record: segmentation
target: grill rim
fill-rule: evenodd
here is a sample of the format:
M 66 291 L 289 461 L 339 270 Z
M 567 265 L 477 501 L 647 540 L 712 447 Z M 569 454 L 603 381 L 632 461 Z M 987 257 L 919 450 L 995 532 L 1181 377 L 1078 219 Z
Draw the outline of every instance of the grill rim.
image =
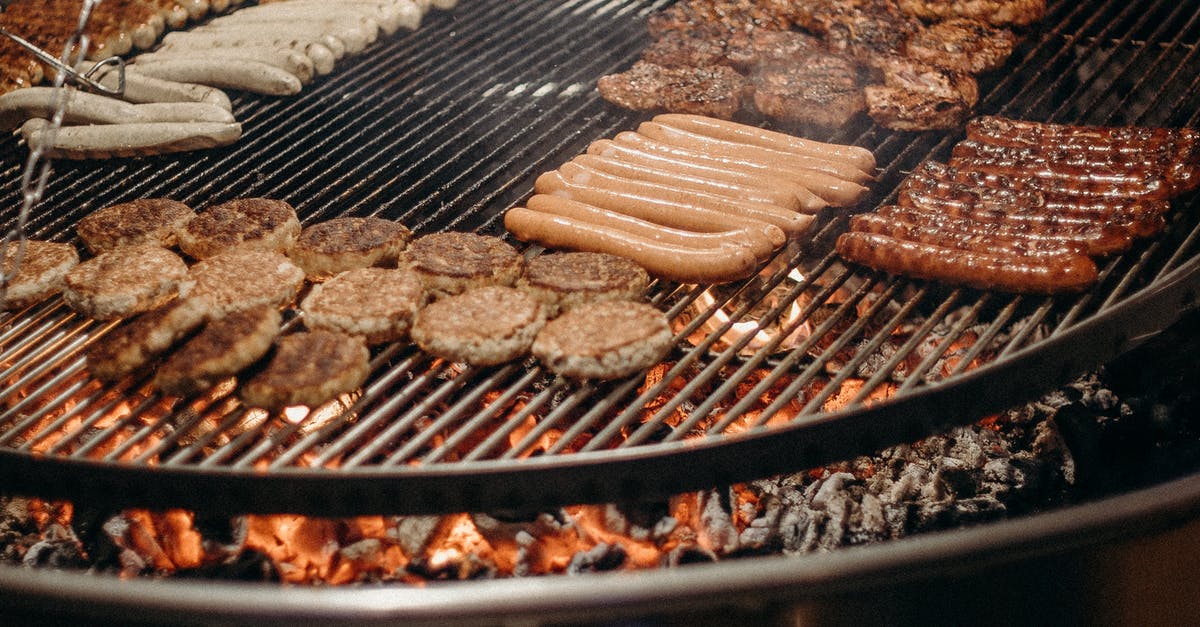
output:
M 120 464 L 101 466 L 87 460 L 81 460 L 74 457 L 49 459 L 35 455 L 14 461 L 10 459 L 17 452 L 0 448 L 0 472 L 0 476 L 9 476 L 16 477 L 20 486 L 29 486 L 31 490 L 36 486 L 29 484 L 31 476 L 46 490 L 62 489 L 70 491 L 72 498 L 80 498 L 79 491 L 81 487 L 99 486 L 101 489 L 93 493 L 97 499 L 103 494 L 105 499 L 118 498 L 128 495 L 139 503 L 145 500 L 145 495 L 153 494 L 159 499 L 168 486 L 177 491 L 173 499 L 169 499 L 165 502 L 178 501 L 179 498 L 199 498 L 193 496 L 197 491 L 193 489 L 199 486 L 198 482 L 203 482 L 203 486 L 225 487 L 229 490 L 219 490 L 223 495 L 234 494 L 243 494 L 243 500 L 237 510 L 245 511 L 247 504 L 270 503 L 264 500 L 257 490 L 241 491 L 240 484 L 247 483 L 267 487 L 273 484 L 264 477 L 289 483 L 294 486 L 318 486 L 312 489 L 321 490 L 332 489 L 341 492 L 352 492 L 363 504 L 370 503 L 372 499 L 361 500 L 362 495 L 367 489 L 384 491 L 376 501 L 387 501 L 388 511 L 395 511 L 398 503 L 409 504 L 408 500 L 393 501 L 383 495 L 395 494 L 401 497 L 410 496 L 414 492 L 419 493 L 418 503 L 413 506 L 415 511 L 424 511 L 424 508 L 436 503 L 439 508 L 446 507 L 448 502 L 459 503 L 465 506 L 486 501 L 494 495 L 504 494 L 506 498 L 516 494 L 524 494 L 530 491 L 530 486 L 521 484 L 527 482 L 524 477 L 529 474 L 535 474 L 542 478 L 544 469 L 549 465 L 550 469 L 558 474 L 544 475 L 553 478 L 575 481 L 582 489 L 579 493 L 571 492 L 568 498 L 572 499 L 599 500 L 610 500 L 610 497 L 626 498 L 630 495 L 637 497 L 665 492 L 670 494 L 685 488 L 708 486 L 715 482 L 729 482 L 733 476 L 759 477 L 777 471 L 791 471 L 819 460 L 833 461 L 839 458 L 835 451 L 844 451 L 843 456 L 859 453 L 866 447 L 882 444 L 887 440 L 895 442 L 914 438 L 922 434 L 929 433 L 939 427 L 965 423 L 977 418 L 993 406 L 976 404 L 971 405 L 972 411 L 954 415 L 949 421 L 943 416 L 922 416 L 918 418 L 904 416 L 901 424 L 886 419 L 888 415 L 896 414 L 901 415 L 908 411 L 913 411 L 914 404 L 920 409 L 929 409 L 928 405 L 936 406 L 943 400 L 943 396 L 935 396 L 933 392 L 954 392 L 950 397 L 959 398 L 969 396 L 967 392 L 955 392 L 959 388 L 941 383 L 920 388 L 916 394 L 911 394 L 904 398 L 897 398 L 895 401 L 874 406 L 869 410 L 872 415 L 879 418 L 878 424 L 867 424 L 873 422 L 862 416 L 869 411 L 865 408 L 840 412 L 835 415 L 820 414 L 804 416 L 804 420 L 785 427 L 777 427 L 765 432 L 742 435 L 721 435 L 720 442 L 716 443 L 709 441 L 688 441 L 676 444 L 648 445 L 639 447 L 632 451 L 606 450 L 594 453 L 602 463 L 594 464 L 590 453 L 573 453 L 560 459 L 549 461 L 542 459 L 519 459 L 520 468 L 510 468 L 500 465 L 512 460 L 468 462 L 454 462 L 444 466 L 422 467 L 375 466 L 359 470 L 344 470 L 338 473 L 330 473 L 326 470 L 283 467 L 272 467 L 270 474 L 247 470 L 242 467 L 229 468 L 211 467 L 218 457 L 202 459 L 196 468 L 177 466 L 170 461 L 164 466 L 152 466 L 148 464 L 137 467 L 126 467 Z M 1062 33 L 1066 25 L 1082 13 L 1078 6 L 1072 9 L 1068 3 L 1057 3 L 1053 10 L 1067 14 L 1059 20 L 1055 20 L 1048 23 L 1049 28 L 1039 31 L 1037 39 L 1031 38 L 1029 44 L 1030 50 L 1010 77 L 1034 69 L 1039 77 L 1064 63 L 1070 68 L 1075 68 L 1081 60 L 1070 60 L 1070 55 L 1065 54 L 1066 48 L 1061 45 L 1061 41 L 1071 37 Z M 946 148 L 952 139 L 952 135 L 933 137 L 909 141 L 890 134 L 882 141 L 895 149 L 894 144 L 900 144 L 898 154 L 887 160 L 886 176 L 894 177 L 902 173 L 906 163 L 912 160 L 915 154 L 923 159 Z M 733 473 L 728 472 L 728 464 L 724 461 L 735 452 L 731 450 L 724 454 L 701 458 L 700 462 L 710 462 L 719 458 L 722 464 L 721 468 L 696 468 L 694 475 L 683 479 L 678 476 L 681 467 L 671 463 L 669 468 L 672 472 L 664 474 L 655 459 L 644 459 L 648 456 L 652 457 L 661 456 L 676 460 L 684 460 L 683 465 L 694 459 L 702 453 L 710 453 L 715 446 L 737 445 L 733 449 L 744 452 L 745 457 L 729 463 L 735 464 Z M 601 5 L 605 7 L 623 6 L 622 12 L 640 14 L 662 4 L 664 0 L 641 0 L 624 5 L 616 0 L 606 3 L 602 0 L 572 0 L 562 4 L 557 11 L 576 11 Z M 264 103 L 248 102 L 252 111 L 249 120 L 256 122 L 261 118 L 276 118 L 284 115 L 289 111 L 300 110 L 302 106 L 299 101 L 273 101 Z M 575 134 L 558 142 L 550 154 L 545 154 L 534 160 L 535 164 L 522 164 L 523 172 L 522 176 L 537 168 L 540 164 L 553 160 L 554 156 L 574 143 L 583 134 Z M 500 214 L 495 211 L 485 211 L 480 209 L 480 204 L 476 203 L 467 208 L 473 212 L 470 219 L 476 219 L 476 226 L 481 229 L 494 227 Z M 554 104 L 552 108 L 579 111 L 586 109 L 597 100 L 594 94 L 577 100 L 567 100 Z M 65 197 L 75 197 L 78 187 L 89 187 L 97 185 L 96 176 L 85 176 L 56 192 Z M 487 203 L 493 203 L 495 199 L 511 195 L 516 189 L 515 183 L 521 177 L 514 175 L 511 179 L 504 180 L 501 188 L 487 194 Z M 1122 336 L 1130 329 L 1121 329 L 1112 337 L 1099 337 L 1106 342 L 1096 342 L 1096 337 L 1089 337 L 1090 341 L 1083 345 L 1089 347 L 1097 343 L 1104 343 L 1107 351 L 1109 342 L 1116 345 L 1107 354 L 1115 354 L 1119 351 L 1118 347 L 1123 343 Z M 1078 316 L 1080 311 L 1091 311 L 1091 306 L 1085 297 L 1081 303 L 1072 307 L 1066 323 L 1059 323 L 1053 333 L 1057 335 L 1065 328 L 1071 327 L 1074 322 L 1073 316 Z M 1100 33 L 1091 35 L 1091 39 L 1084 42 L 1085 48 L 1092 50 L 1108 41 L 1104 34 L 1117 27 L 1118 20 L 1114 20 L 1111 24 L 1104 26 Z M 200 158 L 194 163 L 169 162 L 170 167 L 175 170 L 201 170 L 212 167 L 213 161 L 207 158 Z M 449 500 L 445 497 L 439 494 L 454 476 L 465 481 L 451 484 L 452 488 L 465 488 L 468 493 Z M 118 171 L 139 171 L 153 167 L 154 160 L 122 164 L 117 167 Z M 1071 363 L 1060 365 L 1055 375 L 1063 379 L 1062 372 L 1076 372 L 1100 362 L 1104 359 L 1097 359 L 1091 363 L 1081 366 Z M 1087 93 L 1087 89 L 1095 77 L 1088 77 L 1073 87 L 1068 83 L 1065 89 L 1074 90 L 1068 100 L 1074 99 L 1081 93 Z M 1044 304 L 1042 321 L 1053 326 L 1061 308 Z M 592 126 L 609 128 L 623 120 L 632 118 L 627 115 L 617 116 L 608 115 Z M 1006 398 L 1005 402 L 1014 402 L 1019 398 L 1032 395 L 1041 386 L 1048 386 L 1044 380 L 1037 380 L 1036 385 L 1024 386 L 1021 396 Z M 397 48 L 409 49 L 417 45 L 421 35 L 420 31 L 406 36 Z M 1098 11 L 1086 19 L 1078 28 L 1080 32 L 1090 29 L 1099 22 L 1103 11 Z M 847 420 L 841 424 L 848 429 L 840 435 L 849 433 L 852 437 L 837 442 L 833 432 L 837 432 L 837 426 L 831 425 L 835 420 L 840 421 L 844 416 Z M 255 142 L 264 143 L 268 140 L 261 137 L 246 144 L 234 147 L 230 151 L 239 155 L 252 150 Z M 330 83 L 325 83 L 315 87 L 314 91 L 324 95 L 337 95 L 339 89 Z M 479 183 L 473 187 L 462 191 L 454 199 L 474 198 L 483 183 Z M 978 387 L 990 393 L 995 386 L 987 386 L 980 383 L 970 384 L 971 378 L 963 378 L 958 383 L 967 388 Z M 445 209 L 436 209 L 432 216 L 422 218 L 421 224 L 426 224 L 431 221 L 444 221 Z M 273 180 L 270 189 L 278 189 L 288 187 L 295 174 L 291 173 L 283 180 Z M 878 134 L 879 130 L 873 127 L 860 134 L 854 143 L 863 143 L 867 138 Z M 40 228 L 48 228 L 67 219 L 69 212 L 49 219 L 50 224 Z M 510 86 L 516 79 L 498 83 L 494 88 L 488 88 L 487 94 L 495 89 L 501 91 Z M 832 446 L 816 446 L 804 438 L 831 440 Z M 244 174 L 233 174 L 224 171 L 219 178 L 226 181 L 240 177 L 245 178 Z M 605 397 L 581 395 L 584 401 L 599 399 L 604 402 L 608 402 L 614 397 L 610 395 Z M 993 89 L 986 102 L 999 102 L 1000 97 L 999 90 Z M 453 97 L 443 94 L 439 99 L 461 102 L 463 98 L 460 94 Z M 170 481 L 170 485 L 140 485 L 148 482 L 142 474 L 153 476 L 148 481 L 153 483 Z M 1172 117 L 1180 106 L 1191 99 L 1183 96 L 1171 112 Z M 1118 292 L 1113 295 L 1120 295 L 1122 304 L 1132 299 L 1127 292 Z M 359 108 L 371 109 L 380 106 L 377 102 L 362 103 Z M 1012 354 L 1004 353 L 999 361 L 1003 361 L 1013 356 L 1023 354 L 1020 349 Z M 496 171 L 489 170 L 483 180 L 490 181 L 496 178 Z M 971 377 L 977 377 L 994 371 L 984 368 L 975 372 Z M 1095 109 L 1102 102 L 1102 98 L 1096 98 L 1089 106 L 1089 110 Z M 771 460 L 762 460 L 761 451 L 768 450 L 773 456 Z M 210 191 L 211 184 L 190 193 L 193 196 L 202 192 Z M 502 120 L 519 119 L 519 115 L 512 113 L 506 113 Z M 565 123 L 562 119 L 554 122 L 553 129 L 557 132 Z M 335 488 L 325 488 L 324 484 L 326 480 L 340 483 Z M 226 450 L 220 452 L 221 457 L 228 454 L 242 456 L 241 452 Z M 319 207 L 323 207 L 322 201 L 315 199 L 309 199 L 309 204 Z M 602 470 L 614 474 L 596 476 L 594 472 L 598 467 Z M 1093 322 L 1091 313 L 1083 313 L 1083 322 Z M 236 105 L 240 110 L 249 105 L 240 98 Z M 461 216 L 450 222 L 451 227 L 460 221 L 471 221 Z M 1119 71 L 1123 74 L 1129 72 L 1130 63 L 1126 63 Z M 352 499 L 348 497 L 333 498 L 333 501 L 343 503 Z M 348 478 L 353 478 L 359 485 L 343 485 Z M 1009 349 L 1023 345 L 1022 341 L 1009 343 Z M 1032 331 L 1036 324 L 1025 325 L 1023 332 Z M 205 499 L 202 504 L 207 508 L 213 505 L 211 499 Z M 1194 43 L 1189 51 L 1186 58 L 1191 58 L 1195 51 Z M 492 35 L 480 35 L 475 38 L 481 42 Z M 1046 343 L 1040 339 L 1031 346 L 1040 347 Z M 437 145 L 439 150 L 453 142 L 448 141 Z M 423 55 L 420 66 L 424 67 L 429 62 Z M 1004 366 L 1015 369 L 1018 365 L 1005 362 Z M 992 394 L 979 394 L 978 398 L 992 398 Z M 710 463 L 688 465 L 689 470 L 693 466 L 710 466 Z M 653 484 L 645 478 L 645 473 L 651 473 Z M 292 507 L 301 506 L 310 499 L 304 498 L 302 503 L 290 505 Z M 518 130 L 527 130 L 531 125 L 519 125 Z M 701 475 L 704 479 L 702 486 L 695 485 Z M 527 103 L 521 106 L 522 111 L 534 106 Z M 422 199 L 420 206 L 429 205 L 429 199 Z M 1168 45 L 1172 49 L 1178 42 L 1178 37 Z M 1017 100 L 1010 100 L 1006 107 L 1015 106 Z M 1120 10 L 1120 15 L 1127 15 L 1128 7 Z M 1112 2 L 1103 10 L 1112 12 Z M 409 188 L 404 194 L 411 196 L 413 188 Z M 318 209 L 316 215 L 320 215 L 328 209 Z M 927 403 L 923 402 L 930 397 L 938 399 Z M 375 76 L 380 71 L 372 70 L 370 75 Z M 546 492 L 540 491 L 535 494 L 546 496 Z M 303 152 L 309 148 L 302 147 L 296 149 Z M 1027 356 L 1032 361 L 1037 361 L 1035 356 Z M 90 330 L 83 333 L 94 332 L 96 324 Z M 443 23 L 442 28 L 454 28 Z M 571 75 L 579 74 L 579 70 L 575 69 Z M 1000 79 L 1002 83 L 1010 79 L 1005 77 Z M 1042 367 L 1052 370 L 1049 366 L 1041 363 Z M 269 490 L 277 493 L 289 490 Z M 594 473 L 581 478 L 580 474 Z M 747 463 L 745 459 L 753 459 L 753 463 Z M 1046 55 L 1051 55 L 1050 60 L 1046 62 Z M 536 125 L 543 125 L 543 121 L 539 120 Z M 1043 62 L 1037 61 L 1039 53 Z M 786 466 L 780 466 L 786 458 Z M 104 176 L 98 175 L 102 180 L 107 180 Z M 1188 208 L 1196 206 L 1193 201 Z M 606 483 L 611 480 L 619 484 Z M 1115 260 L 1109 267 L 1116 266 Z M 538 500 L 524 502 L 538 503 Z M 359 66 L 366 61 L 358 61 Z M 1140 316 L 1136 321 L 1143 322 Z M 323 493 L 318 495 L 324 500 Z M 471 93 L 479 91 L 477 87 Z M 624 398 L 624 394 L 615 398 Z M 327 473 L 335 476 L 326 477 Z M 606 460 L 612 464 L 605 465 Z M 48 468 L 52 465 L 58 466 L 54 468 Z M 137 485 L 130 486 L 131 481 Z M 994 408 L 999 409 L 997 402 Z M 1063 56 L 1067 60 L 1059 60 Z M 973 418 L 965 418 L 968 414 Z M 259 444 L 270 442 L 265 440 Z M 880 409 L 888 410 L 881 413 Z M 1140 49 L 1137 54 L 1143 54 Z M 981 106 L 981 112 L 986 108 Z M 497 477 L 507 477 L 502 480 Z M 478 166 L 471 166 L 473 170 Z M 944 412 L 944 408 L 937 408 Z M 493 7 L 488 10 L 497 10 Z M 395 486 L 398 481 L 401 485 Z M 1195 288 L 1188 287 L 1184 290 Z M 178 492 L 183 492 L 183 497 Z M 323 505 L 328 507 L 328 502 Z
M 1005 520 L 803 556 L 763 556 L 645 571 L 582 574 L 574 577 L 540 577 L 428 583 L 423 588 L 397 584 L 368 587 L 282 586 L 268 583 L 139 578 L 128 580 L 109 575 L 0 565 L 0 607 L 29 612 L 43 618 L 68 614 L 100 618 L 152 617 L 165 623 L 224 624 L 253 620 L 257 624 L 292 624 L 317 620 L 370 624 L 493 624 L 522 618 L 541 625 L 554 620 L 591 621 L 635 615 L 658 614 L 678 608 L 696 611 L 733 604 L 771 607 L 776 604 L 844 603 L 844 595 L 865 594 L 876 590 L 895 591 L 901 584 L 955 579 L 1047 558 L 1083 559 L 1092 551 L 1123 541 L 1149 537 L 1194 521 L 1200 513 L 1200 472 L 1102 499 Z M 1067 566 L 1061 574 L 1094 586 L 1105 584 Z M 979 596 L 980 611 L 1011 610 L 991 597 Z M 1038 582 L 1008 581 L 1006 589 L 1042 584 Z

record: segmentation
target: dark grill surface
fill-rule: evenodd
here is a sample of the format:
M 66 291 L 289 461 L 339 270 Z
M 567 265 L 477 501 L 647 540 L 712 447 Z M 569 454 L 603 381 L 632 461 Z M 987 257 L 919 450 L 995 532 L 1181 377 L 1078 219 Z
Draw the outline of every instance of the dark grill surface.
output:
M 1196 304 L 1196 198 L 1179 199 L 1168 234 L 1104 265 L 1101 284 L 1085 296 L 1062 299 L 1006 296 L 906 281 L 842 266 L 827 250 L 845 221 L 828 216 L 813 243 L 781 253 L 772 273 L 708 296 L 704 288 L 657 283 L 649 296 L 678 323 L 677 349 L 653 375 L 603 384 L 570 383 L 544 373 L 532 361 L 493 368 L 464 368 L 432 359 L 404 343 L 376 349 L 364 392 L 309 413 L 270 415 L 238 406 L 232 382 L 194 400 L 162 399 L 141 379 L 105 387 L 87 377 L 81 350 L 112 327 L 76 317 L 57 299 L 0 321 L 0 475 L 5 485 L 46 496 L 218 509 L 322 513 L 455 511 L 636 498 L 804 468 L 970 421 L 1027 397 L 1119 352 Z M 632 128 L 644 117 L 608 106 L 594 91 L 595 78 L 629 66 L 645 42 L 644 17 L 669 1 L 581 0 L 556 2 L 463 1 L 454 12 L 429 14 L 421 30 L 385 39 L 293 98 L 234 97 L 245 137 L 229 148 L 169 157 L 56 164 L 51 183 L 27 230 L 31 237 L 74 242 L 73 225 L 91 210 L 132 198 L 167 195 L 198 208 L 243 195 L 289 200 L 307 224 L 342 215 L 377 215 L 402 221 L 419 234 L 450 229 L 502 234 L 501 213 L 530 195 L 534 178 L 582 151 L 590 141 Z M 983 80 L 980 112 L 1055 122 L 1197 126 L 1200 14 L 1185 3 L 1111 3 L 1054 2 L 1044 24 L 1026 39 L 1006 68 Z M 904 175 L 926 158 L 945 158 L 958 135 L 893 133 L 865 123 L 822 138 L 874 149 L 882 172 L 865 209 L 886 201 Z M 25 150 L 9 137 L 0 144 L 4 228 L 14 222 Z M 718 341 L 733 324 L 750 320 L 785 328 L 764 346 Z M 811 335 L 783 348 L 777 342 L 804 324 Z M 712 321 L 723 305 L 731 319 Z

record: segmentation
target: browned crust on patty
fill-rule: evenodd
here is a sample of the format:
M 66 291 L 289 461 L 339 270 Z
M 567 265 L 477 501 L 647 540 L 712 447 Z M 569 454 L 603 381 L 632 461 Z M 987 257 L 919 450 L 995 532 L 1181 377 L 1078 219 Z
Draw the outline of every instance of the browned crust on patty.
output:
M 264 305 L 280 307 L 289 303 L 295 298 L 303 284 L 304 272 L 281 253 L 241 248 L 237 248 L 196 263 L 189 272 L 189 279 L 193 284 L 187 294 L 206 298 L 212 303 L 214 318 L 236 311 Z
M 426 352 L 452 361 L 478 365 L 491 365 L 513 360 L 527 353 L 532 340 L 545 323 L 544 309 L 539 301 L 531 295 L 514 288 L 499 286 L 486 286 L 446 297 L 431 304 L 419 311 L 411 332 L 413 340 Z
M 289 256 L 313 279 L 325 278 L 347 270 L 374 266 L 395 264 L 411 238 L 411 231 L 399 222 L 373 217 L 347 217 L 334 219 L 306 227 L 288 252 Z
M 314 286 L 301 305 L 305 326 L 311 329 L 324 329 L 362 336 L 368 344 L 378 344 L 402 339 L 407 335 L 417 311 L 424 303 L 424 290 L 418 276 L 408 269 L 360 268 L 340 273 L 325 283 Z
M 552 371 L 567 377 L 608 379 L 622 377 L 650 367 L 663 359 L 671 347 L 672 334 L 668 320 L 662 312 L 647 304 L 622 301 L 604 301 L 581 304 L 548 323 L 538 335 L 532 346 L 532 352 Z
M 547 306 L 549 315 L 553 316 L 581 303 L 603 300 L 639 300 L 649 283 L 649 276 L 645 269 L 632 260 L 604 253 L 582 252 L 571 252 L 541 255 L 528 261 L 517 286 L 530 292 Z
M 432 296 L 437 297 L 461 293 L 472 288 L 490 285 L 513 286 L 521 273 L 524 265 L 523 257 L 510 245 L 496 237 L 462 232 L 445 232 L 426 235 L 412 241 L 404 254 L 402 263 L 416 271 Z
M 107 206 L 91 213 L 79 221 L 76 231 L 88 250 L 98 254 L 123 245 L 151 244 L 166 247 L 174 246 L 177 242 L 178 233 L 197 214 L 183 202 L 162 198 L 145 198 Z
M 154 245 L 121 246 L 77 265 L 65 275 L 63 296 L 68 305 L 77 311 L 96 319 L 108 319 L 122 317 L 155 308 L 171 299 L 188 273 L 187 265 L 176 253 Z
M 186 396 L 205 390 L 224 378 L 236 374 L 259 360 L 270 348 L 281 327 L 282 317 L 277 309 L 267 304 L 230 314 L 207 324 L 204 329 L 165 360 L 156 373 L 155 381 L 160 390 L 169 395 Z
M 66 274 L 79 263 L 79 256 L 74 246 L 68 244 L 36 240 L 27 240 L 16 274 L 8 278 L 2 303 L 3 309 L 9 310 L 22 308 L 42 300 L 62 290 Z M 12 271 L 19 252 L 19 242 L 13 240 L 5 250 L 2 268 L 7 276 Z
M 179 233 L 179 246 L 186 254 L 197 259 L 205 259 L 237 246 L 244 246 L 260 250 L 283 252 L 290 248 L 302 230 L 295 211 L 286 201 L 263 198 L 241 198 L 211 206 L 192 219 Z
M 293 405 L 317 406 L 332 399 L 338 394 L 352 391 L 362 385 L 369 373 L 369 352 L 361 338 L 340 333 L 319 330 L 290 334 L 278 339 L 274 352 L 266 368 L 242 386 L 240 394 L 243 401 L 250 406 L 274 410 Z
M 122 324 L 89 346 L 86 355 L 86 363 L 92 375 L 102 380 L 114 381 L 148 364 L 193 330 L 203 323 L 208 309 L 207 303 L 199 299 L 178 299 L 154 310 L 144 313 Z

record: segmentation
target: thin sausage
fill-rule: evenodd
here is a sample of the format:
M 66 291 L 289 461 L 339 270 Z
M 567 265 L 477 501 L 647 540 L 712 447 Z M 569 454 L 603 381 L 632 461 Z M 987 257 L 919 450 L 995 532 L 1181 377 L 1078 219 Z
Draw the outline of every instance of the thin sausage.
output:
M 736 200 L 716 195 L 693 191 L 670 185 L 646 182 L 617 176 L 586 167 L 576 162 L 569 162 L 561 165 L 558 171 L 566 181 L 577 185 L 592 187 L 628 196 L 659 198 L 681 206 L 701 208 L 775 224 L 789 235 L 798 235 L 806 231 L 812 222 L 812 217 L 775 205 Z
M 300 36 L 290 33 L 223 33 L 184 31 L 169 32 L 163 39 L 161 46 L 202 51 L 210 48 L 233 47 L 285 47 L 307 51 L 308 46 L 318 44 L 330 52 L 335 60 L 343 58 L 346 52 L 346 45 L 338 38 L 326 35 L 306 35 Z
M 66 93 L 66 102 L 63 121 L 65 125 L 88 124 L 108 124 L 150 122 L 212 122 L 229 123 L 235 121 L 230 112 L 216 105 L 200 102 L 132 104 L 115 98 L 81 91 L 73 90 Z M 27 120 L 45 114 L 54 96 L 53 87 L 32 87 L 0 95 L 0 128 L 17 128 Z
M 1079 254 L 1052 258 L 1023 259 L 1016 256 L 985 254 L 896 239 L 885 235 L 852 231 L 840 235 L 836 244 L 837 252 L 848 260 L 889 273 L 974 287 L 1024 293 L 1053 293 L 1082 291 L 1095 283 L 1099 275 L 1094 262 L 1088 256 Z
M 1058 170 L 1034 163 L 1009 160 L 978 158 L 953 158 L 949 164 L 962 172 L 969 172 L 986 186 L 1003 185 L 997 179 L 1007 179 L 1020 188 L 1037 190 L 1064 191 L 1081 196 L 1104 198 L 1137 197 L 1152 199 L 1165 199 L 1172 195 L 1171 188 L 1164 179 L 1111 170 L 1086 173 Z
M 420 25 L 421 12 L 413 2 L 398 3 L 394 2 L 348 2 L 343 0 L 336 5 L 338 10 L 344 12 L 351 12 L 373 18 L 384 33 L 390 36 L 401 28 L 414 29 Z M 331 8 L 329 0 L 318 0 L 318 2 L 309 2 L 302 0 L 291 0 L 287 2 L 279 2 L 248 7 L 240 10 L 239 15 L 258 13 L 267 16 L 285 17 L 291 19 L 321 17 L 327 16 Z
M 858 169 L 856 165 L 824 158 L 781 151 L 776 149 L 718 139 L 653 122 L 644 122 L 638 126 L 637 132 L 652 139 L 677 146 L 733 159 L 756 162 L 772 167 L 785 166 L 794 170 L 810 170 L 824 173 L 843 180 L 861 184 L 871 179 L 870 175 Z
M 182 57 L 213 56 L 258 59 L 260 54 L 266 51 L 288 50 L 303 55 L 310 60 L 314 74 L 325 75 L 331 72 L 338 58 L 326 45 L 302 40 L 291 40 L 286 42 L 276 42 L 259 46 L 250 41 L 243 45 L 227 45 L 229 42 L 210 42 L 174 43 L 161 45 L 153 54 L 163 56 Z M 148 55 L 142 55 L 136 58 L 141 58 Z
M 341 43 L 346 53 L 359 53 L 378 35 L 372 35 L 365 29 L 339 25 L 333 25 L 294 23 L 283 24 L 277 23 L 240 23 L 218 24 L 211 21 L 209 24 L 191 29 L 187 33 L 198 35 L 215 35 L 219 36 L 238 35 L 248 39 L 276 36 L 281 32 L 294 37 L 304 37 L 319 38 L 323 41 L 330 38 L 337 40 Z
M 745 172 L 671 157 L 667 155 L 642 150 L 634 146 L 617 143 L 605 138 L 591 143 L 587 150 L 588 154 L 629 165 L 727 184 L 769 191 L 777 190 L 785 192 L 798 199 L 802 213 L 815 213 L 828 206 L 827 202 L 804 187 L 784 178 L 761 174 L 749 174 Z
M 520 239 L 539 243 L 552 248 L 607 253 L 629 258 L 645 268 L 651 274 L 665 279 L 682 283 L 722 283 L 746 278 L 753 275 L 758 265 L 757 258 L 746 249 L 723 247 L 709 250 L 666 244 L 607 227 L 518 207 L 509 210 L 505 215 L 505 227 Z
M 796 196 L 784 190 L 775 190 L 734 184 L 638 165 L 630 164 L 620 160 L 588 154 L 576 156 L 572 161 L 584 167 L 629 179 L 672 186 L 699 192 L 721 196 L 727 198 L 769 204 L 804 213 L 816 213 L 803 206 Z
M 670 113 L 655 116 L 652 121 L 668 126 L 719 139 L 753 145 L 849 163 L 865 174 L 872 175 L 876 168 L 876 161 L 871 151 L 861 147 L 821 142 L 726 120 L 691 114 Z
M 787 234 L 777 225 L 764 221 L 712 210 L 684 205 L 654 196 L 635 196 L 608 189 L 568 182 L 557 170 L 541 175 L 535 183 L 535 190 L 539 193 L 553 194 L 671 227 L 702 232 L 724 231 L 744 228 L 774 248 L 782 246 L 787 240 Z
M 756 162 L 712 155 L 660 142 L 635 132 L 626 131 L 617 134 L 613 139 L 614 143 L 625 145 L 673 159 L 736 171 L 753 176 L 764 176 L 789 179 L 801 185 L 834 206 L 850 206 L 858 202 L 867 190 L 863 186 L 821 172 L 774 167 Z
M 578 222 L 584 222 L 613 229 L 667 245 L 710 250 L 725 247 L 748 249 L 758 259 L 765 260 L 772 256 L 776 248 L 764 244 L 763 239 L 753 236 L 747 229 L 713 232 L 699 232 L 668 227 L 617 212 L 593 206 L 556 195 L 536 194 L 526 202 L 526 209 L 556 215 Z

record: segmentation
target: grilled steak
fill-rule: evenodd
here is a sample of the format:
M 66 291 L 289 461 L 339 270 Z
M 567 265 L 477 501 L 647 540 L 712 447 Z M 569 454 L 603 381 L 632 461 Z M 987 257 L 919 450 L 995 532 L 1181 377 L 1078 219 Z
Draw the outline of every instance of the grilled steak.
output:
M 967 74 L 938 68 L 906 58 L 893 57 L 881 63 L 884 85 L 867 85 L 865 93 L 869 113 L 876 122 L 895 130 L 922 130 L 954 128 L 964 123 L 978 99 L 978 86 L 974 78 Z
M 730 34 L 737 32 L 748 32 L 756 27 L 777 30 L 789 30 L 792 24 L 777 2 L 757 2 L 753 0 L 684 0 L 652 15 L 648 20 L 648 28 L 652 37 L 657 37 L 668 31 L 715 31 Z
M 1046 11 L 1046 0 L 896 0 L 899 7 L 904 12 L 928 21 L 933 21 L 955 17 L 969 17 L 979 19 L 994 25 L 1009 25 L 1026 26 L 1043 18 Z
M 665 111 L 706 115 L 729 119 L 742 108 L 750 81 L 728 66 L 714 66 L 671 68 L 640 61 L 625 72 L 601 77 L 597 84 L 600 96 L 619 106 L 638 111 Z
M 791 16 L 801 27 L 822 37 L 831 49 L 847 53 L 860 62 L 872 67 L 891 57 L 902 55 L 906 41 L 921 28 L 919 21 L 900 12 L 891 0 L 819 0 L 812 2 L 798 3 Z
M 801 63 L 773 65 L 761 68 L 754 76 L 754 104 L 760 112 L 771 117 L 792 122 L 837 128 L 867 108 L 856 64 L 843 56 L 826 53 L 816 53 L 805 57 Z
M 739 33 L 729 38 L 726 44 L 725 57 L 729 64 L 743 72 L 752 73 L 757 69 L 766 65 L 791 64 L 803 63 L 808 56 L 824 50 L 824 44 L 812 35 L 798 31 L 785 31 L 760 28 L 754 28 L 748 33 Z
M 927 64 L 961 72 L 977 74 L 1000 67 L 1011 55 L 1017 41 L 1015 34 L 1008 29 L 991 27 L 985 22 L 972 18 L 951 18 L 931 25 L 911 34 L 905 45 L 905 52 L 908 57 Z

